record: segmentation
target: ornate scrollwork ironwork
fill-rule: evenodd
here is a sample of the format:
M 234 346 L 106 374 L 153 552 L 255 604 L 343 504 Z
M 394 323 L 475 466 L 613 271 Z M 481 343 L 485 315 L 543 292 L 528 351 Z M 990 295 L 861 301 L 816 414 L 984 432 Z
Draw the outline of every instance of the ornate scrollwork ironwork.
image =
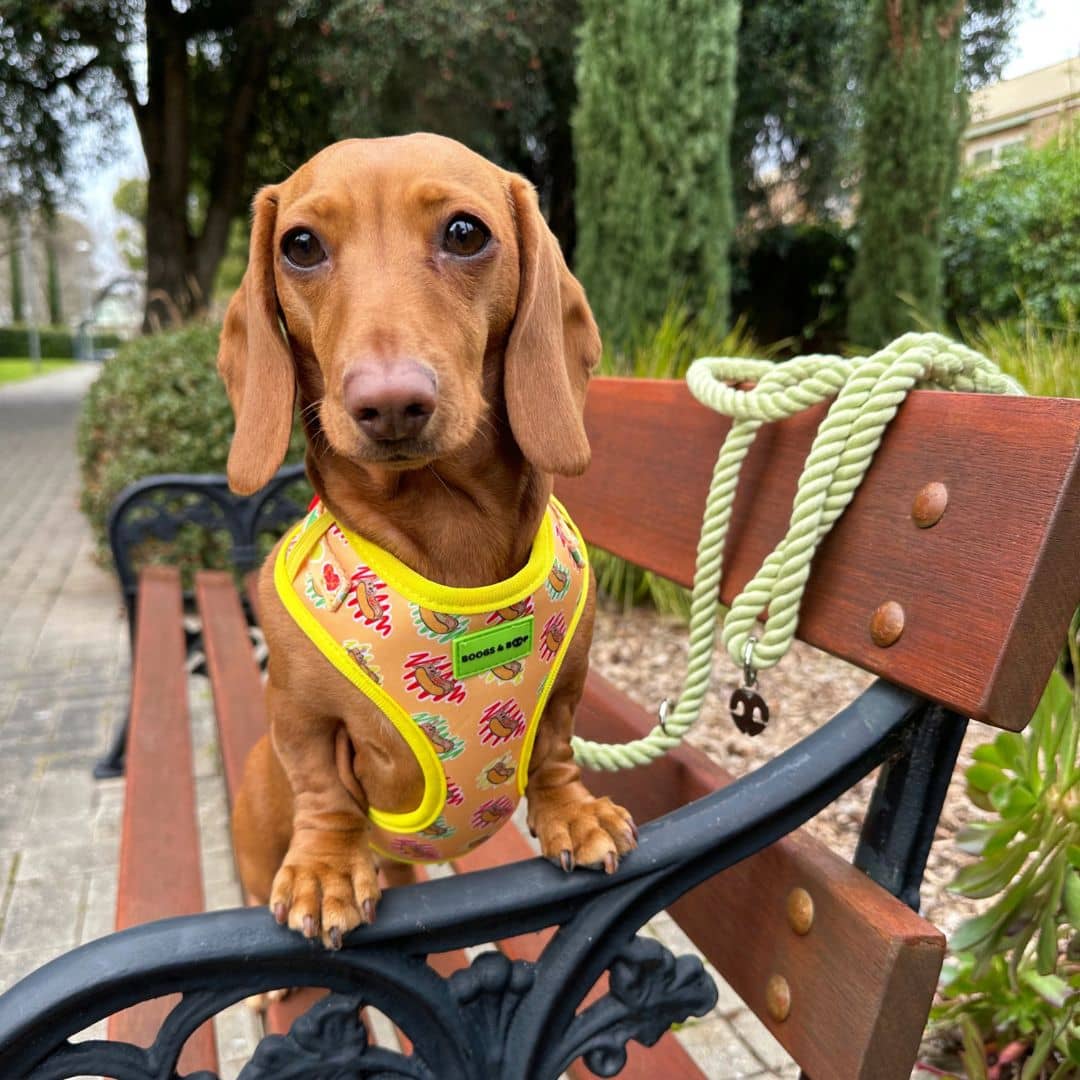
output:
M 387 891 L 376 923 L 353 931 L 341 951 L 326 950 L 277 925 L 264 909 L 214 912 L 139 926 L 91 943 L 48 964 L 0 998 L 0 1077 L 116 1076 L 121 1080 L 172 1080 L 180 1048 L 189 1034 L 216 1011 L 246 996 L 283 985 L 327 987 L 335 995 L 319 1010 L 308 1013 L 283 1040 L 262 1044 L 244 1077 L 379 1075 L 447 1080 L 551 1080 L 580 1054 L 594 1071 L 610 1076 L 622 1065 L 628 1039 L 653 1043 L 672 1022 L 710 1009 L 715 991 L 696 958 L 674 958 L 661 945 L 633 935 L 649 918 L 696 885 L 791 831 L 904 746 L 920 722 L 926 705 L 914 696 L 880 681 L 818 731 L 751 774 L 642 828 L 638 845 L 615 874 L 563 873 L 540 859 Z M 184 995 L 150 1050 L 114 1043 L 69 1043 L 70 1036 L 120 1009 L 172 992 Z M 551 927 L 559 928 L 535 964 L 513 963 L 501 956 L 481 954 L 470 969 L 443 980 L 426 962 L 427 955 Z M 351 1018 L 361 1002 L 382 1009 L 414 1043 L 412 1056 L 376 1054 Z M 604 971 L 610 971 L 608 995 L 577 1013 L 581 999 Z M 349 1045 L 344 1073 L 333 1055 L 339 1042 Z
M 631 1038 L 646 1046 L 653 1046 L 671 1026 L 693 1016 L 704 1016 L 715 1006 L 718 997 L 715 983 L 696 956 L 676 957 L 656 940 L 637 936 L 615 959 L 610 968 L 610 993 L 577 1016 L 566 1035 L 564 1057 L 568 1063 L 580 1055 L 592 1071 L 600 1076 L 615 1076 L 626 1064 L 627 1044 Z
M 287 1035 L 268 1035 L 261 1041 L 251 1059 L 240 1073 L 239 1080 L 312 1080 L 341 1077 L 359 1080 L 371 1077 L 380 1080 L 435 1080 L 437 1074 L 430 1071 L 419 1059 L 371 1045 L 359 1012 L 365 1003 L 362 995 L 333 994 L 321 1000 L 295 1021 Z

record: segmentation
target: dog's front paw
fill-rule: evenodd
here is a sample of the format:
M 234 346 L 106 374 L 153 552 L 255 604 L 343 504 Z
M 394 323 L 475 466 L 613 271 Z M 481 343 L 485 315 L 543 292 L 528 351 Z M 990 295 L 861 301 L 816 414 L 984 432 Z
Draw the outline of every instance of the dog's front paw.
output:
M 376 906 L 381 896 L 374 863 L 363 834 L 335 833 L 304 834 L 304 842 L 297 844 L 295 839 L 273 881 L 270 908 L 276 921 L 311 938 L 320 937 L 328 948 L 337 949 L 341 947 L 343 936 L 358 925 L 374 922 Z
M 637 846 L 637 829 L 629 812 L 606 797 L 590 797 L 580 801 L 571 801 L 539 808 L 530 817 L 530 826 L 540 842 L 543 855 L 568 872 L 578 865 L 614 873 L 621 857 Z

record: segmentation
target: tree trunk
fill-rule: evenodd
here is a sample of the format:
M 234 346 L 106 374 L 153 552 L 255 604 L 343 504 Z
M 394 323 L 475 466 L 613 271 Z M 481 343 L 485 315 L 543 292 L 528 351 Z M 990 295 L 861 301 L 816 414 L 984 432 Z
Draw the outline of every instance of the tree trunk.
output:
M 190 277 L 195 282 L 201 308 L 205 309 L 211 302 L 216 274 L 227 247 L 231 223 L 244 206 L 249 193 L 243 190 L 246 162 L 255 126 L 255 111 L 261 93 L 267 81 L 274 23 L 272 13 L 253 17 L 237 31 L 245 45 L 234 62 L 231 80 L 233 88 L 231 112 L 227 118 L 210 177 L 210 199 L 201 233 L 194 244 L 189 265 Z
M 22 269 L 20 253 L 19 227 L 17 218 L 13 213 L 7 217 L 8 231 L 10 280 L 10 298 L 12 313 L 12 322 L 16 324 L 22 323 L 24 319 L 22 284 Z
M 44 223 L 47 272 L 47 298 L 50 326 L 60 326 L 64 323 L 58 254 L 56 248 L 56 221 L 54 213 L 47 211 Z
M 148 74 L 148 99 L 140 118 L 140 130 L 148 167 L 146 232 L 147 296 L 143 327 L 144 333 L 181 323 L 195 311 L 197 298 L 187 269 L 191 239 L 187 221 L 189 181 L 190 113 L 187 44 L 169 0 L 148 0 L 146 14 Z

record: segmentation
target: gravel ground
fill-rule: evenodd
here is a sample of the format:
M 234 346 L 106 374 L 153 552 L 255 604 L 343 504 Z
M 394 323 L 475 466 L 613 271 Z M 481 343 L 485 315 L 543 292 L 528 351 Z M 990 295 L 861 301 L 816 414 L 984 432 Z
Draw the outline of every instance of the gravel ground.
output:
M 727 697 L 741 682 L 741 673 L 721 646 L 716 651 L 713 668 L 713 688 L 707 696 L 698 725 L 686 738 L 736 776 L 756 768 L 821 725 L 871 683 L 872 675 L 796 641 L 782 662 L 760 676 L 759 685 L 772 713 L 768 729 L 755 739 L 744 735 L 733 726 L 727 711 Z M 603 607 L 598 612 L 591 657 L 592 666 L 651 712 L 664 697 L 677 700 L 686 671 L 687 629 L 680 621 L 641 608 L 625 612 Z M 982 815 L 965 797 L 963 772 L 976 746 L 993 738 L 994 730 L 979 723 L 969 727 L 937 830 L 924 881 L 922 914 L 948 934 L 976 910 L 973 903 L 945 889 L 959 868 L 971 861 L 952 841 L 959 828 Z M 872 774 L 810 821 L 808 830 L 848 860 L 853 855 L 864 810 L 868 802 L 876 773 Z

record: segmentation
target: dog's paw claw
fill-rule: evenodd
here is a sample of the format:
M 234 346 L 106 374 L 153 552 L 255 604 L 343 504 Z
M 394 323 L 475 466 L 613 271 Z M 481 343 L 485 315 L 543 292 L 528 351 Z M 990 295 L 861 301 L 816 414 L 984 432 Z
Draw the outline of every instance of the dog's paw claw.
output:
M 582 802 L 564 804 L 545 809 L 538 809 L 532 823 L 540 840 L 542 853 L 553 863 L 568 872 L 579 866 L 614 873 L 622 857 L 637 846 L 636 828 L 628 812 L 606 797 Z
M 328 949 L 336 950 L 342 947 L 345 935 L 362 923 L 373 922 L 380 893 L 372 860 L 347 849 L 340 852 L 317 852 L 313 858 L 304 851 L 290 854 L 279 870 L 272 889 L 271 908 L 274 918 L 310 940 L 320 939 Z

